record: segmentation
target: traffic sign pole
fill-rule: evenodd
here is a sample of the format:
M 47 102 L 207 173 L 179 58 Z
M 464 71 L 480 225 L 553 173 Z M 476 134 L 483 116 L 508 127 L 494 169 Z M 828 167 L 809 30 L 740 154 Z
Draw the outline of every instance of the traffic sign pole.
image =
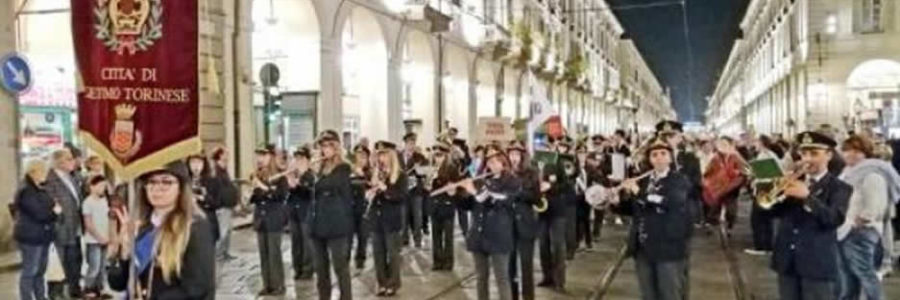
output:
M 20 95 L 28 91 L 32 87 L 33 79 L 30 64 L 28 60 L 19 53 L 14 52 L 0 57 L 0 87 L 8 92 L 13 100 L 13 110 L 15 118 L 13 124 L 14 136 L 15 158 L 16 178 L 22 178 L 22 164 L 21 121 L 21 111 L 19 99 Z

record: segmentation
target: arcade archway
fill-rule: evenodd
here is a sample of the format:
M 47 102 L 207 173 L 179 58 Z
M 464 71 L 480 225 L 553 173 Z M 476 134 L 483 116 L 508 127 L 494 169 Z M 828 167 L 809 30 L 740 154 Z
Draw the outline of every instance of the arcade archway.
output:
M 388 131 L 387 86 L 388 74 L 387 70 L 388 56 L 384 38 L 380 25 L 373 14 L 362 8 L 355 8 L 351 13 L 344 25 L 341 40 L 342 54 L 341 58 L 343 90 L 342 97 L 344 138 L 349 140 L 348 144 L 355 144 L 361 136 L 373 140 L 388 139 Z

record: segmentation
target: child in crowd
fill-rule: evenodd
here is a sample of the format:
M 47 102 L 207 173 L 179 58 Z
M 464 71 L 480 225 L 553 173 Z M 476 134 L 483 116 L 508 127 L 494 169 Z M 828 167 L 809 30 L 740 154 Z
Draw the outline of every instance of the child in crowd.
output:
M 110 238 L 109 207 L 107 196 L 107 182 L 104 176 L 100 175 L 93 175 L 88 182 L 89 195 L 84 201 L 82 208 L 84 227 L 86 233 L 84 237 L 86 247 L 88 270 L 85 279 L 85 299 L 107 299 L 108 296 L 103 294 L 104 287 L 106 263 L 106 248 Z

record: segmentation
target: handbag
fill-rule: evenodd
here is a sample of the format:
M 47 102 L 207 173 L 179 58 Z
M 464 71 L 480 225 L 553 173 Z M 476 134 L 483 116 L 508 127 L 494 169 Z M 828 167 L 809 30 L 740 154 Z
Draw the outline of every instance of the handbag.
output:
M 47 269 L 45 275 L 45 279 L 48 281 L 64 281 L 65 277 L 64 271 L 55 245 L 51 243 L 49 246 L 48 254 L 48 258 Z

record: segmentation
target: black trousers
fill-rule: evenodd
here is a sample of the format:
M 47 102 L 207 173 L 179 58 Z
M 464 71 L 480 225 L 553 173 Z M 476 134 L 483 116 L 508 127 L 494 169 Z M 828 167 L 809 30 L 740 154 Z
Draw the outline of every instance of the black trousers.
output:
M 453 242 L 454 219 L 452 215 L 450 217 L 444 218 L 432 218 L 432 248 L 433 268 L 436 270 L 452 270 L 454 265 L 454 240 Z
M 281 241 L 283 232 L 279 231 L 271 232 L 261 231 L 257 231 L 257 237 L 261 266 L 261 273 L 263 281 L 263 285 L 264 289 L 269 291 L 282 289 L 285 287 L 284 270 L 281 248 Z
M 577 205 L 569 205 L 565 207 L 566 221 L 565 226 L 565 230 L 566 256 L 568 260 L 572 260 L 578 247 L 577 232 Z
M 402 234 L 404 244 L 409 244 L 410 231 L 416 247 L 421 246 L 422 236 L 423 208 L 423 200 L 425 197 L 419 192 L 413 191 L 407 199 L 405 207 L 405 225 Z
M 357 268 L 361 268 L 364 264 L 366 259 L 366 250 L 368 246 L 371 228 L 370 230 L 368 221 L 364 215 L 364 211 L 359 213 L 355 213 L 354 218 L 354 232 L 350 239 L 351 245 L 354 237 L 356 241 L 355 246 L 355 252 L 353 255 Z M 353 247 L 348 247 L 349 252 Z M 348 252 L 348 259 L 350 257 Z
M 461 208 L 457 208 L 457 212 L 459 224 L 460 229 L 463 236 L 465 236 L 468 231 L 469 227 L 469 211 L 465 209 Z
M 709 224 L 715 225 L 719 225 L 719 219 L 723 209 L 725 210 L 725 220 L 727 229 L 732 229 L 736 221 L 737 217 L 738 202 L 737 201 L 742 189 L 735 189 L 735 190 L 723 196 L 719 203 L 710 207 L 707 216 Z
M 77 238 L 75 244 L 67 245 L 62 245 L 58 243 L 55 245 L 60 259 L 65 277 L 65 281 L 68 288 L 68 293 L 81 293 L 81 288 L 80 284 L 81 278 L 81 274 L 83 262 L 83 255 L 81 247 L 81 239 Z
M 401 248 L 400 232 L 392 232 L 379 229 L 373 231 L 373 253 L 378 287 L 392 289 L 396 290 L 400 288 L 401 284 L 400 270 L 401 264 L 400 248 Z
M 296 219 L 292 219 L 289 225 L 291 234 L 291 244 L 292 264 L 295 279 L 307 279 L 312 278 L 313 269 L 312 260 L 312 253 L 311 242 L 309 238 L 308 226 Z
M 597 209 L 593 209 L 594 217 L 592 221 L 592 233 L 593 239 L 598 239 L 598 241 L 602 234 L 603 221 L 605 217 L 605 210 Z
M 510 255 L 509 277 L 511 281 L 512 295 L 512 299 L 516 300 L 520 299 L 529 300 L 535 299 L 534 266 L 534 256 L 535 240 L 516 237 L 515 247 L 513 251 Z
M 557 287 L 563 287 L 566 280 L 566 257 L 567 253 L 565 236 L 566 232 L 566 217 L 556 217 L 549 220 L 541 220 L 539 231 L 539 240 L 540 260 L 543 276 L 543 280 Z
M 311 238 L 313 249 L 313 260 L 316 273 L 317 289 L 320 300 L 330 300 L 332 291 L 331 273 L 332 269 L 337 277 L 341 300 L 352 300 L 351 279 L 349 269 L 349 237 L 339 237 L 330 239 L 315 238 Z
M 591 222 L 590 219 L 591 209 L 588 205 L 583 205 L 577 206 L 576 223 L 576 248 L 584 240 L 586 247 L 592 247 Z
M 757 205 L 753 204 L 751 212 L 751 225 L 753 233 L 753 244 L 755 250 L 768 251 L 772 251 L 774 243 L 773 237 L 774 235 L 774 219 L 770 212 L 765 210 Z

